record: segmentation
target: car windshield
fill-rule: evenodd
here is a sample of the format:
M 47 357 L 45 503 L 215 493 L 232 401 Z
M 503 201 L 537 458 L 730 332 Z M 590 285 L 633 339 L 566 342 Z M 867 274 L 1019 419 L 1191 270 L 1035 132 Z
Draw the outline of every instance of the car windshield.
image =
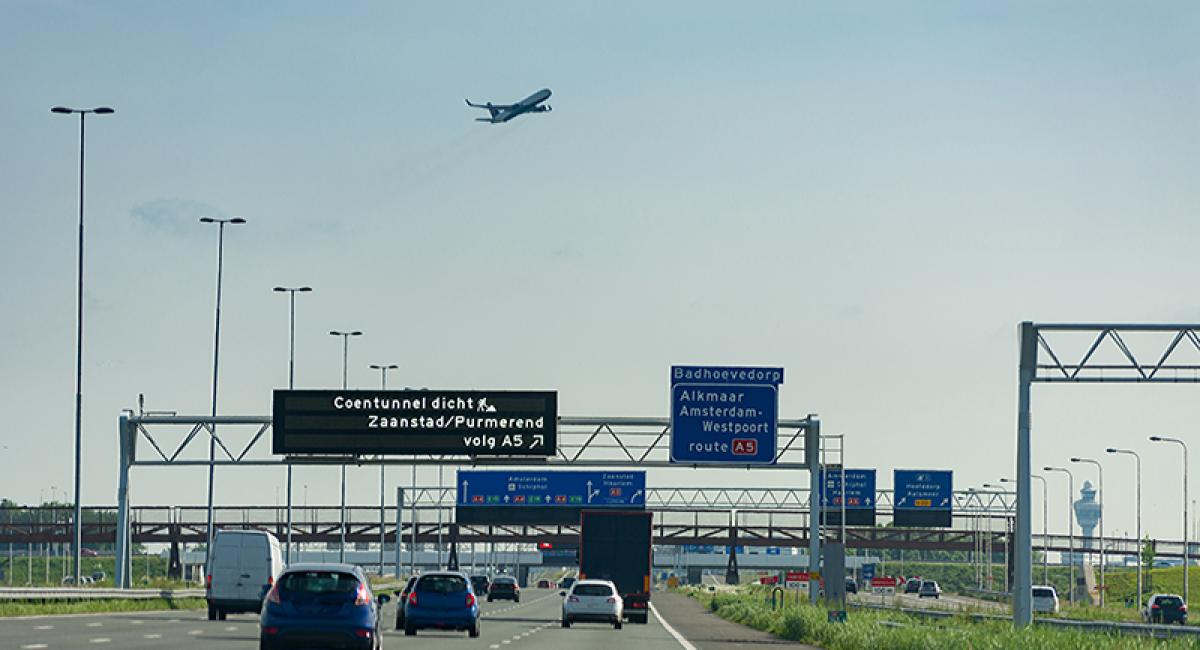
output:
M 1046 588 L 1034 588 L 1032 594 L 1033 592 L 1033 597 L 1042 598 L 1052 598 L 1056 595 L 1053 590 Z
M 422 592 L 429 592 L 441 594 L 451 594 L 461 592 L 467 590 L 467 583 L 462 577 L 449 575 L 424 576 L 417 585 L 417 591 Z
M 1164 596 L 1157 599 L 1157 605 L 1165 607 L 1179 607 L 1182 603 L 1182 599 L 1175 596 Z
M 607 585 L 599 584 L 581 584 L 574 587 L 573 594 L 583 596 L 611 596 L 613 592 L 611 588 Z
M 279 584 L 282 591 L 294 593 L 323 594 L 347 594 L 356 592 L 359 585 L 358 578 L 351 574 L 329 571 L 299 571 L 286 573 L 280 578 Z

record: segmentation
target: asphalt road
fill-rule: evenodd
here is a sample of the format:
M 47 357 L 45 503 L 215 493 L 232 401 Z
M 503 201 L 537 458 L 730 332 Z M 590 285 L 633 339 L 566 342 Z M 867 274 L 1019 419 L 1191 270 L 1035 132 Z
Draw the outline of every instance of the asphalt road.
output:
M 560 627 L 561 598 L 556 590 L 526 589 L 519 605 L 508 601 L 482 602 L 483 618 L 480 639 L 471 639 L 465 634 L 421 630 L 414 639 L 394 630 L 395 604 L 386 605 L 383 613 L 385 647 L 451 650 L 611 650 L 614 643 L 643 650 L 708 650 L 698 642 L 690 649 L 682 645 L 652 615 L 647 625 L 627 624 L 619 632 L 610 625 L 580 623 L 567 630 Z M 258 623 L 255 615 L 230 615 L 226 621 L 208 621 L 204 610 L 175 612 L 85 615 L 0 619 L 0 650 L 60 650 L 104 647 L 137 649 L 154 648 L 200 648 L 224 650 L 248 650 L 258 648 Z

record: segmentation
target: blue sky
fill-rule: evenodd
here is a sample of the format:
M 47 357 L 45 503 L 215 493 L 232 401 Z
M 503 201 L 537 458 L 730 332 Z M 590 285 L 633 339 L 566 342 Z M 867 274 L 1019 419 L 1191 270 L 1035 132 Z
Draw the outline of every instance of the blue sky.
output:
M 116 478 L 115 417 L 144 391 L 148 407 L 200 414 L 209 408 L 215 232 L 195 222 L 201 214 L 245 216 L 251 223 L 227 232 L 220 409 L 226 413 L 267 413 L 271 388 L 286 382 L 286 301 L 269 290 L 278 283 L 315 286 L 298 304 L 298 386 L 331 386 L 340 381 L 340 346 L 326 331 L 356 327 L 367 334 L 351 348 L 351 384 L 374 386 L 368 362 L 399 363 L 394 385 L 558 389 L 563 415 L 667 415 L 667 369 L 674 363 L 786 366 L 782 415 L 821 414 L 827 430 L 847 434 L 854 466 L 955 468 L 960 488 L 1012 474 L 1018 321 L 1200 321 L 1192 298 L 1200 173 L 1200 9 L 1193 3 L 599 3 L 95 3 L 10 1 L 0 6 L 4 141 L 0 156 L 4 291 L 0 292 L 0 389 L 9 425 L 1 436 L 0 493 L 30 501 L 44 488 L 69 486 L 73 388 L 76 124 L 46 111 L 51 105 L 113 105 L 117 115 L 89 120 L 85 411 L 86 501 L 112 503 Z M 1142 442 L 1149 433 L 1189 435 L 1198 416 L 1193 387 L 1040 389 L 1035 395 L 1035 465 L 1057 464 L 1115 443 L 1144 447 L 1164 507 L 1146 519 L 1152 534 L 1177 536 L 1174 455 Z M 135 474 L 135 502 L 202 503 L 203 472 Z M 511 102 L 548 86 L 555 111 L 498 126 L 476 123 L 462 100 Z M 230 473 L 220 499 L 267 502 L 282 478 Z M 1132 517 L 1131 478 L 1115 458 L 1108 480 L 1110 521 Z M 668 473 L 658 483 L 740 482 L 745 475 Z M 352 500 L 372 499 L 375 473 L 353 472 Z M 333 471 L 311 470 L 310 483 L 333 503 Z

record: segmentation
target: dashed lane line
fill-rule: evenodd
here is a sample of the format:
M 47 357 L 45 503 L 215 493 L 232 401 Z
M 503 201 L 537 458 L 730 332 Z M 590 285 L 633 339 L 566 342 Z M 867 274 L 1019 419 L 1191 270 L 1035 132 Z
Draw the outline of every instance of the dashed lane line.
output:
M 111 642 L 111 638 L 92 638 L 89 643 L 96 644 L 105 644 Z
M 48 645 L 43 643 L 36 643 L 34 644 L 26 644 L 21 646 L 21 650 L 39 650 L 43 649 L 48 648 Z
M 149 639 L 161 639 L 163 635 L 159 634 L 146 634 L 145 633 L 144 638 Z

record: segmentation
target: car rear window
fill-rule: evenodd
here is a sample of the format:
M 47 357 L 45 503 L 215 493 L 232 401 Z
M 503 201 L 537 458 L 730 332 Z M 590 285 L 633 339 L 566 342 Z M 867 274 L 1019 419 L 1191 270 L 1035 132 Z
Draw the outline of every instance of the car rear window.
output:
M 583 584 L 575 586 L 573 593 L 576 595 L 587 596 L 611 596 L 613 592 L 608 585 L 592 584 Z
M 1055 592 L 1053 590 L 1045 588 L 1034 588 L 1032 592 L 1033 597 L 1044 598 L 1052 598 L 1055 596 Z
M 1173 607 L 1177 607 L 1182 605 L 1182 599 L 1174 596 L 1166 596 L 1157 598 L 1157 602 L 1160 606 Z
M 449 594 L 461 592 L 467 590 L 467 581 L 458 576 L 424 576 L 417 585 L 417 591 L 444 594 Z
M 515 579 L 510 577 L 499 577 L 494 580 L 494 584 L 507 585 L 515 584 Z
M 298 571 L 286 573 L 281 577 L 279 583 L 282 590 L 295 593 L 326 594 L 356 593 L 359 585 L 358 578 L 351 574 L 328 571 Z

